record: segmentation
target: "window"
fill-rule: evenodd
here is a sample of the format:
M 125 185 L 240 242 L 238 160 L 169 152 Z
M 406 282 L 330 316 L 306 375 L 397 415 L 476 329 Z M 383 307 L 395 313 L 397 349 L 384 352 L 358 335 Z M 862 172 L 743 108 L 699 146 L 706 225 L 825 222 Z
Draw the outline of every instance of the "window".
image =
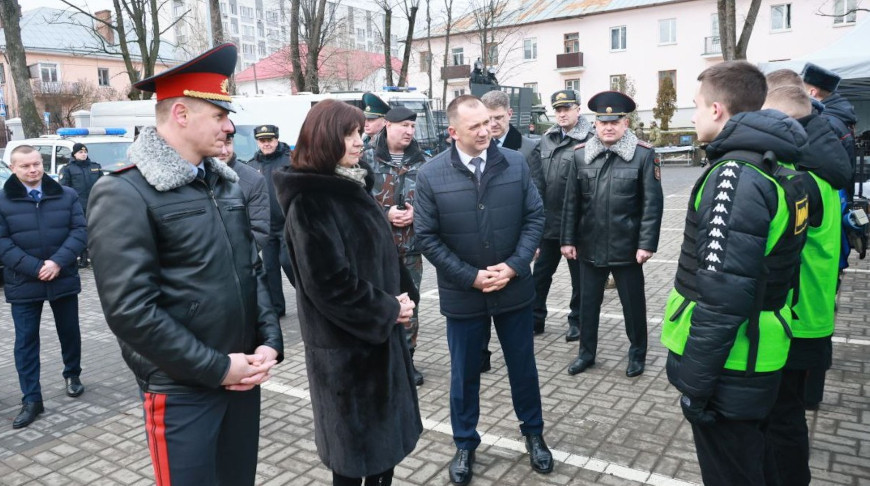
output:
M 676 18 L 667 19 L 659 20 L 659 45 L 674 44 L 677 42 L 676 37 Z
M 463 89 L 453 90 L 454 98 L 456 98 L 465 94 L 467 90 Z
M 610 90 L 615 91 L 621 91 L 625 88 L 625 83 L 626 75 L 622 74 L 616 75 L 610 75 Z
M 580 89 L 580 80 L 578 79 L 568 79 L 566 80 L 565 81 L 565 89 L 568 90 L 572 90 L 579 91 Z
M 258 55 L 261 57 L 265 57 L 267 54 L 266 48 L 266 44 L 264 41 L 260 41 L 259 43 L 258 41 Z
M 372 25 L 372 20 L 371 11 L 366 11 L 366 29 L 368 37 L 372 36 L 373 32 Z
M 771 6 L 771 31 L 782 31 L 791 29 L 791 4 L 783 4 L 779 5 L 775 5 Z
M 249 25 L 244 25 L 242 26 L 243 30 L 243 34 L 246 36 L 250 36 L 253 37 L 254 35 L 254 27 Z
M 241 17 L 246 18 L 253 18 L 254 16 L 254 9 L 250 7 L 241 6 L 240 5 L 239 10 Z
M 185 7 L 183 3 L 178 2 L 173 5 L 173 10 L 174 16 L 175 18 L 179 18 L 183 16 L 186 12 L 186 11 Z
M 5 84 L 5 66 L 4 64 L 0 64 L 0 84 Z
M 222 1 L 219 5 L 220 12 L 225 15 L 226 15 L 227 11 L 227 5 L 223 2 Z
M 453 65 L 465 65 L 464 58 L 464 49 L 461 47 L 451 49 Z
M 239 27 L 238 20 L 234 18 L 231 21 L 231 31 L 234 35 L 239 33 Z
M 662 83 L 666 79 L 670 79 L 675 91 L 676 89 L 676 70 L 668 70 L 666 71 L 659 71 L 658 74 L 659 87 L 661 87 Z
M 230 4 L 230 11 L 233 15 L 237 15 L 238 11 L 237 9 L 237 5 L 235 1 L 230 1 L 229 6 Z
M 494 44 L 489 44 L 488 49 L 487 64 L 494 65 L 498 64 L 498 45 Z
M 834 0 L 834 24 L 854 23 L 856 20 L 856 6 L 857 0 Z
M 530 38 L 528 39 L 524 39 L 524 60 L 535 60 L 537 57 L 537 42 L 536 38 Z
M 360 42 L 365 42 L 366 33 L 365 29 L 359 28 L 357 30 L 357 41 Z
M 245 44 L 241 45 L 243 46 L 243 52 L 245 55 L 252 56 L 255 54 L 256 50 L 254 45 L 245 43 Z
M 532 89 L 533 94 L 537 94 L 539 93 L 538 89 L 538 85 L 537 81 L 532 83 L 525 83 L 524 82 L 523 87 Z
M 110 86 L 109 69 L 107 68 L 98 68 L 98 86 Z
M 265 37 L 265 28 L 263 24 L 262 23 L 258 23 L 257 30 L 257 35 L 260 37 Z
M 40 75 L 40 80 L 44 83 L 55 83 L 59 81 L 58 65 L 54 63 L 39 63 Z
M 432 60 L 432 56 L 431 52 L 427 51 L 421 51 L 419 56 L 420 58 L 420 72 L 425 73 L 429 73 L 430 64 Z
M 69 163 L 71 155 L 71 148 L 63 146 L 57 146 L 55 149 L 55 162 L 56 170 L 59 172 L 61 168 Z
M 626 26 L 620 26 L 618 27 L 613 27 L 610 29 L 611 35 L 611 50 L 614 51 L 626 50 Z
M 569 33 L 563 35 L 564 41 L 564 53 L 570 53 L 579 52 L 579 33 Z

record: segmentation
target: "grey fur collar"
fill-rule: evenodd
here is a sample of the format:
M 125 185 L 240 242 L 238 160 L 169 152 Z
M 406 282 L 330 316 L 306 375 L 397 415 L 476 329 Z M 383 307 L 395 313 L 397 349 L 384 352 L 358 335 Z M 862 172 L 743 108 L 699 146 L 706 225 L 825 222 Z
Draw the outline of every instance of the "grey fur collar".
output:
M 624 136 L 609 148 L 609 150 L 617 155 L 626 161 L 631 161 L 634 155 L 638 140 L 635 134 L 630 130 L 626 130 Z M 585 163 L 590 164 L 600 155 L 608 150 L 608 148 L 602 143 L 596 135 L 589 140 L 585 145 Z
M 584 141 L 589 133 L 593 132 L 594 128 L 590 122 L 581 114 L 576 125 L 567 134 L 567 136 L 579 142 Z M 557 133 L 561 134 L 561 127 L 556 124 L 549 128 L 545 133 L 545 135 L 553 133 Z
M 155 127 L 144 127 L 135 142 L 128 149 L 127 156 L 131 163 L 135 164 L 147 182 L 160 192 L 172 190 L 192 182 L 195 178 L 189 162 L 181 158 L 177 151 L 168 145 L 164 139 L 158 135 Z M 217 174 L 220 178 L 234 182 L 238 182 L 238 175 L 229 167 L 212 158 L 204 158 L 208 171 Z

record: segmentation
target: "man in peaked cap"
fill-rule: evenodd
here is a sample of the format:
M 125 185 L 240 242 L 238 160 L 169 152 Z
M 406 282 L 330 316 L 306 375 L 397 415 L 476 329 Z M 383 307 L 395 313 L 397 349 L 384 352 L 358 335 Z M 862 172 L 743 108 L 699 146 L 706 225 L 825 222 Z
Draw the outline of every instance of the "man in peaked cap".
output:
M 540 142 L 540 157 L 541 173 L 537 185 L 544 204 L 546 219 L 539 255 L 534 264 L 533 277 L 536 293 L 533 311 L 535 320 L 534 331 L 537 334 L 543 333 L 548 312 L 546 303 L 553 276 L 562 258 L 560 251 L 560 236 L 562 212 L 568 171 L 573 159 L 574 146 L 587 140 L 592 134 L 593 127 L 580 113 L 580 94 L 574 90 L 561 90 L 552 94 L 551 103 L 556 113 L 556 124 L 544 133 Z M 568 260 L 568 266 L 571 279 L 572 290 L 567 319 L 568 327 L 565 337 L 568 342 L 578 340 L 580 335 L 580 282 L 579 267 L 576 260 Z
M 663 199 L 659 168 L 651 145 L 638 139 L 628 128 L 627 115 L 635 110 L 635 102 L 625 94 L 614 91 L 604 91 L 589 99 L 588 106 L 596 115 L 595 136 L 575 148 L 568 179 L 561 224 L 562 255 L 571 260 L 579 260 L 581 281 L 580 313 L 581 327 L 579 356 L 569 365 L 568 372 L 571 376 L 582 372 L 595 364 L 599 318 L 605 283 L 609 274 L 613 275 L 623 308 L 626 330 L 630 343 L 626 375 L 633 378 L 644 372 L 647 347 L 647 319 L 642 265 L 649 260 L 657 249 L 663 209 Z
M 370 146 L 372 138 L 380 132 L 385 127 L 385 116 L 390 110 L 390 106 L 373 93 L 367 92 L 362 97 L 364 107 L 365 121 L 363 141 L 366 149 Z
M 124 359 L 136 377 L 143 397 L 147 437 L 157 485 L 254 484 L 259 436 L 260 388 L 273 365 L 282 359 L 282 334 L 267 293 L 265 278 L 245 210 L 245 198 L 235 171 L 213 158 L 225 152 L 225 140 L 233 128 L 227 116 L 232 107 L 225 85 L 236 63 L 236 46 L 225 43 L 182 65 L 135 84 L 139 90 L 156 92 L 156 127 L 145 127 L 127 152 L 131 165 L 100 179 L 91 192 L 88 211 L 95 279 L 107 323 L 118 339 Z
M 414 213 L 417 173 L 427 160 L 414 137 L 417 113 L 405 107 L 399 106 L 389 110 L 383 118 L 385 126 L 372 140 L 371 144 L 365 149 L 361 165 L 369 169 L 373 176 L 372 194 L 377 202 L 381 205 L 391 226 L 393 236 L 403 263 L 419 290 L 423 269 L 421 250 L 417 248 L 414 226 Z M 419 326 L 418 313 L 416 307 L 413 316 L 406 327 L 408 344 L 411 352 L 414 382 L 416 386 L 422 386 L 425 377 L 416 369 L 413 362 Z M 373 112 L 385 107 L 385 106 L 373 108 Z M 382 102 L 372 95 L 377 101 L 374 105 Z

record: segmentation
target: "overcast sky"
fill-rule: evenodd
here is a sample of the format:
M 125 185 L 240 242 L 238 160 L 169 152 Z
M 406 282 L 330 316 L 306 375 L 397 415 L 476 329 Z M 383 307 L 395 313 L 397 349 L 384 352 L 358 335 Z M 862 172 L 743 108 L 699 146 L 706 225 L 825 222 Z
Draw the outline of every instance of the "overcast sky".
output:
M 49 7 L 61 9 L 70 8 L 60 0 L 19 0 L 19 4 L 22 6 L 23 10 L 29 10 L 40 7 Z M 112 0 L 79 0 L 74 3 L 83 6 L 87 5 L 91 11 L 95 11 L 112 8 Z

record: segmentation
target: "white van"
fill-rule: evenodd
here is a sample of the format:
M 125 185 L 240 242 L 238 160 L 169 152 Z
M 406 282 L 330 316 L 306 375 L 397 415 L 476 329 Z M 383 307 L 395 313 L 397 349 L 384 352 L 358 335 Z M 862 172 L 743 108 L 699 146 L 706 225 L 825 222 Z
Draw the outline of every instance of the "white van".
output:
M 39 152 L 42 158 L 45 173 L 55 178 L 63 166 L 69 163 L 72 157 L 72 149 L 75 143 L 82 143 L 87 146 L 90 159 L 100 164 L 105 172 L 110 172 L 118 169 L 128 164 L 126 157 L 127 150 L 134 139 L 125 135 L 125 130 L 121 128 L 94 129 L 84 128 L 60 128 L 55 135 L 46 135 L 36 138 L 17 140 L 13 140 L 8 143 L 3 156 L 3 162 L 8 166 L 11 161 L 11 152 L 20 145 L 31 145 Z

